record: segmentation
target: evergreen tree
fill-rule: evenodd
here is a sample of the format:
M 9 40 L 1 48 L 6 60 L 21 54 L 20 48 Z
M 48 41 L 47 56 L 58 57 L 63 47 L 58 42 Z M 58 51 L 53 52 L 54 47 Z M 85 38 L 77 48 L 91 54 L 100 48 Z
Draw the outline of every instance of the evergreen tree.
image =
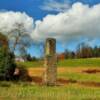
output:
M 6 37 L 0 34 L 0 78 L 5 79 L 7 79 L 8 80 L 13 78 L 13 74 L 15 70 L 16 64 L 15 66 L 14 59 L 14 54 L 10 52 L 8 45 L 8 43 Z

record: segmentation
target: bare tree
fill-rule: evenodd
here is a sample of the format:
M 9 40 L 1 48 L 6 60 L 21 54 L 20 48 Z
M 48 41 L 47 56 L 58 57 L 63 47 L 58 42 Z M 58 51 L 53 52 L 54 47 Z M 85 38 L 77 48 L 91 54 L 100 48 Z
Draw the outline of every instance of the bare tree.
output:
M 23 23 L 18 24 L 20 23 L 16 23 L 15 27 L 16 26 L 17 27 L 13 30 L 12 30 L 8 36 L 8 37 L 10 41 L 10 47 L 12 48 L 10 48 L 12 52 L 15 52 L 17 50 L 22 51 L 20 52 L 27 50 L 25 49 L 31 45 L 31 40 L 30 36 L 29 36 L 27 31 L 24 26 Z

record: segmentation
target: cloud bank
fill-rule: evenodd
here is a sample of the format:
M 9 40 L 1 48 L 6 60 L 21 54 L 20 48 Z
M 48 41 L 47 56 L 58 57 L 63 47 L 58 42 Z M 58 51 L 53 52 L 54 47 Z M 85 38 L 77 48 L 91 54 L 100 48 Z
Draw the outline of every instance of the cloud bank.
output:
M 34 40 L 40 40 L 40 41 L 44 40 L 49 37 L 52 37 L 58 39 L 56 40 L 65 41 L 69 41 L 74 39 L 74 40 L 76 39 L 85 37 L 90 39 L 99 38 L 100 38 L 100 4 L 95 5 L 91 7 L 88 6 L 90 5 L 83 4 L 79 2 L 75 3 L 74 3 L 70 9 L 65 12 L 61 13 L 59 13 L 56 15 L 50 15 L 50 14 L 43 18 L 43 20 L 38 20 L 35 22 L 35 26 L 36 24 L 34 31 L 33 29 L 33 33 L 32 36 Z
M 75 3 L 74 3 L 71 8 L 64 12 L 61 12 L 55 15 L 48 14 L 48 15 L 43 18 L 43 20 L 38 20 L 34 21 L 34 18 L 29 17 L 27 14 L 19 12 L 11 12 L 13 11 L 7 12 L 0 12 L 0 32 L 6 33 L 8 36 L 8 33 L 17 28 L 16 23 L 20 24 L 21 23 L 23 24 L 24 28 L 27 33 L 28 34 L 32 37 L 33 41 L 38 42 L 44 41 L 47 38 L 52 37 L 50 38 L 55 38 L 59 41 L 63 41 L 66 42 L 79 39 L 85 37 L 91 39 L 93 39 L 100 38 L 100 4 L 95 5 L 91 7 L 90 7 L 87 5 L 83 4 L 79 2 Z
M 22 24 L 21 25 L 23 26 L 25 33 L 29 34 L 32 33 L 34 25 L 34 21 L 33 18 L 29 17 L 26 13 L 17 12 L 9 11 L 1 11 L 0 14 L 0 32 L 1 32 L 7 35 L 10 34 L 11 34 L 12 31 L 16 29 L 18 29 L 18 25 Z

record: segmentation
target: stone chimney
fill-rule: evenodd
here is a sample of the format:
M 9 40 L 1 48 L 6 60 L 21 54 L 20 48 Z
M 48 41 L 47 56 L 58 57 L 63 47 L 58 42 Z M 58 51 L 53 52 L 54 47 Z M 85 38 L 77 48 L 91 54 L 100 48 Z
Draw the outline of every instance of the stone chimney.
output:
M 56 50 L 56 40 L 52 38 L 47 38 L 49 39 L 46 39 L 45 47 L 45 51 L 44 64 L 45 68 L 44 79 L 44 83 L 47 85 L 51 86 L 56 85 L 57 73 L 57 63 Z

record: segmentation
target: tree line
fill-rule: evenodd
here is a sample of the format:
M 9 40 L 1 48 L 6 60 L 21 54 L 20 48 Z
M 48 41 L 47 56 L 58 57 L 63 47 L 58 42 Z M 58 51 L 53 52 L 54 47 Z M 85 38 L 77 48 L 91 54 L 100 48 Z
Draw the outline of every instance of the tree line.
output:
M 64 53 L 65 55 L 65 59 L 72 58 L 72 59 L 77 58 L 91 58 L 100 57 L 100 46 L 98 46 L 92 47 L 87 44 L 83 43 L 79 45 L 78 45 L 76 49 L 76 51 L 71 51 L 66 49 Z

